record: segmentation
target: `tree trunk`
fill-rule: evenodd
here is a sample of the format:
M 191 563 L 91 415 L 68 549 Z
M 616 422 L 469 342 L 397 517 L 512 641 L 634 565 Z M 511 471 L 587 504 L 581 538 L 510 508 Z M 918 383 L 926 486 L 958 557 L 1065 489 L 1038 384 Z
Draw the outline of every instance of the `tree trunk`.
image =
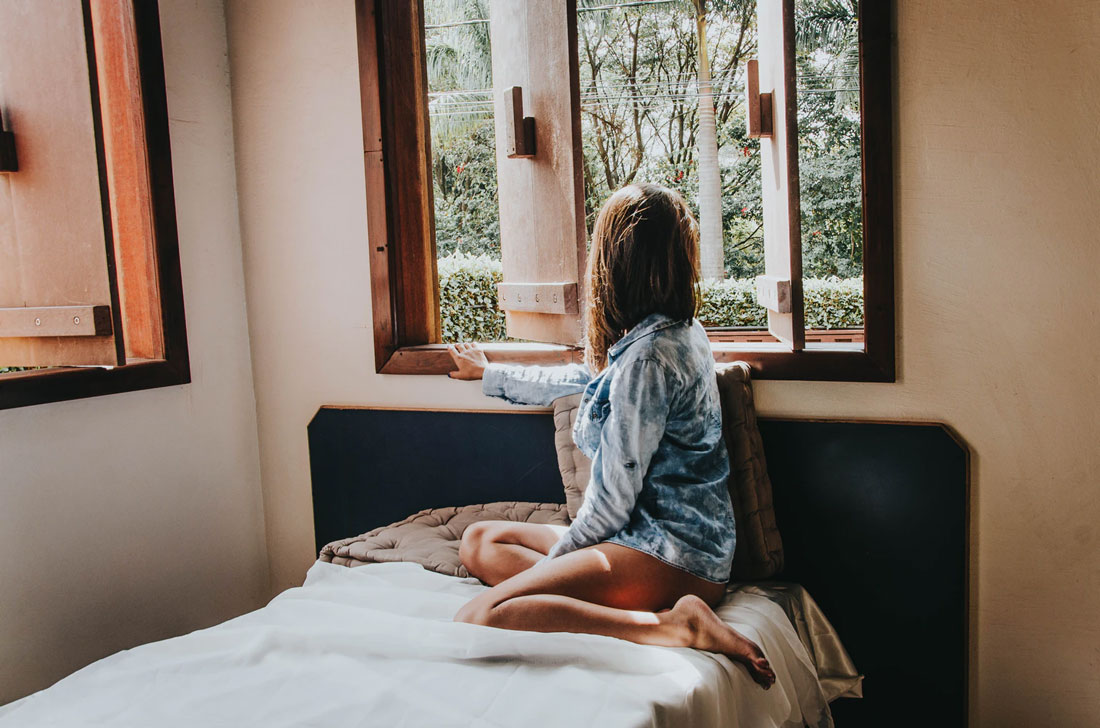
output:
M 699 128 L 697 141 L 698 147 L 698 169 L 699 191 L 698 196 L 700 236 L 700 260 L 701 276 L 705 281 L 724 278 L 724 262 L 722 216 L 721 182 L 718 158 L 715 111 L 709 60 L 706 42 L 706 13 L 705 0 L 693 0 L 696 12 L 696 25 L 698 44 L 698 100 Z

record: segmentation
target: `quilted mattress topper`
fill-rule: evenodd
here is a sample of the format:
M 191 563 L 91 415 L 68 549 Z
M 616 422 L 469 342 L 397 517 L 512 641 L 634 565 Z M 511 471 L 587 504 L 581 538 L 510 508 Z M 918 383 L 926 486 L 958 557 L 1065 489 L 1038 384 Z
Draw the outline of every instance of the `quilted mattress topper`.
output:
M 376 528 L 361 535 L 333 542 L 325 546 L 320 553 L 320 560 L 346 566 L 403 561 L 417 563 L 431 571 L 464 578 L 470 575 L 459 559 L 459 545 L 463 531 L 472 523 L 479 521 L 498 520 L 568 526 L 569 519 L 565 504 L 555 504 L 510 501 L 422 510 L 397 523 Z

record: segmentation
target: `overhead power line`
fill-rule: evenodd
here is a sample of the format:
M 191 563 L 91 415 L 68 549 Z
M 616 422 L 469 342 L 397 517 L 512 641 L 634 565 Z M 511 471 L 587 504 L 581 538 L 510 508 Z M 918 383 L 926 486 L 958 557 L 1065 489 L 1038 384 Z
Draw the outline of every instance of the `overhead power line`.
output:
M 680 2 L 680 0 L 636 0 L 634 1 L 577 8 L 577 13 L 591 12 L 617 9 L 621 8 L 648 5 L 661 5 L 676 2 Z M 461 21 L 455 21 L 446 23 L 428 24 L 424 26 L 425 30 L 431 30 L 490 23 L 489 19 L 485 18 L 483 19 L 472 19 Z

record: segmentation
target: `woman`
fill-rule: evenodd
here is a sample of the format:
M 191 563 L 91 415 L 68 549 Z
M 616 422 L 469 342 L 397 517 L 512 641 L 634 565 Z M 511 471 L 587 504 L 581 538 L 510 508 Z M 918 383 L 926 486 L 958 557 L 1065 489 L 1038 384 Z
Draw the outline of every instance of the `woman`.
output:
M 711 609 L 724 595 L 735 547 L 734 519 L 726 482 L 729 475 L 712 354 L 705 331 L 693 318 L 697 303 L 697 225 L 680 195 L 657 185 L 639 184 L 619 189 L 602 207 L 595 225 L 588 268 L 585 363 L 552 368 L 490 364 L 476 344 L 452 345 L 458 379 L 483 379 L 483 392 L 518 403 L 547 405 L 560 396 L 584 391 L 573 440 L 592 460 L 592 476 L 580 511 L 569 528 L 499 521 L 475 523 L 463 534 L 460 555 L 468 571 L 492 587 L 461 608 L 455 620 L 509 629 L 602 634 L 643 644 L 691 647 L 721 653 L 744 665 L 754 680 L 767 689 L 776 679 L 759 647 L 722 622 Z

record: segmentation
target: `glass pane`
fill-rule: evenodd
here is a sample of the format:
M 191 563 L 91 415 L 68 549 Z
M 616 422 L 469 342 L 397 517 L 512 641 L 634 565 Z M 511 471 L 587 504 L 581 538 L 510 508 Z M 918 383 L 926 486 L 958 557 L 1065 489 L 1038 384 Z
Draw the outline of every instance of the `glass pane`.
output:
M 755 0 L 577 0 L 586 218 L 589 229 L 602 202 L 617 188 L 634 181 L 654 181 L 680 190 L 699 219 L 705 283 L 700 319 L 732 340 L 770 340 L 770 336 L 753 332 L 766 327 L 766 311 L 756 303 L 754 278 L 764 272 L 759 143 L 745 136 L 745 62 L 756 54 Z M 501 278 L 488 0 L 425 0 L 430 122 L 443 340 L 505 341 L 503 313 L 496 306 L 495 285 Z M 796 0 L 796 14 L 804 285 L 807 330 L 862 328 L 862 248 L 857 0 Z
M 612 3 L 602 0 L 582 0 L 577 7 L 587 216 L 590 227 L 603 200 L 622 185 L 645 180 L 678 189 L 700 222 L 704 304 L 699 316 L 707 326 L 738 329 L 766 327 L 766 312 L 756 304 L 754 277 L 763 273 L 763 249 L 759 143 L 745 136 L 745 63 L 756 54 L 755 0 L 724 1 L 660 0 Z
M 429 96 L 428 102 L 430 127 L 436 236 L 443 342 L 505 340 L 503 312 L 498 309 L 495 285 L 501 280 L 500 247 L 488 0 L 425 0 L 425 35 Z
M 857 0 L 796 0 L 797 82 L 803 271 L 806 329 L 863 329 L 861 136 Z M 862 340 L 862 331 L 850 340 Z

